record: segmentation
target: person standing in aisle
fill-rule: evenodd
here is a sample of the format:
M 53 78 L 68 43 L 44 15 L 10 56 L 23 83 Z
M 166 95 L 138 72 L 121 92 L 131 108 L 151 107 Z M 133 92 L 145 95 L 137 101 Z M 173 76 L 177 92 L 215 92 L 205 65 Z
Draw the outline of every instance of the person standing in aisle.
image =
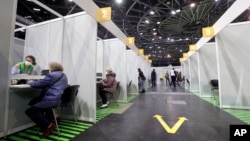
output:
M 145 81 L 146 79 L 143 73 L 139 67 L 138 70 L 139 74 L 138 79 L 141 89 L 140 93 L 145 93 L 145 87 L 144 84 L 145 86 Z
M 167 88 L 167 84 L 171 85 L 169 78 L 169 75 L 168 70 L 165 75 L 166 81 L 166 86 Z
M 174 68 L 172 68 L 172 70 L 170 72 L 171 79 L 171 83 L 170 86 L 173 84 L 174 87 L 176 87 L 176 73 Z
M 154 68 L 153 71 L 151 73 L 151 79 L 152 87 L 156 86 L 156 73 Z

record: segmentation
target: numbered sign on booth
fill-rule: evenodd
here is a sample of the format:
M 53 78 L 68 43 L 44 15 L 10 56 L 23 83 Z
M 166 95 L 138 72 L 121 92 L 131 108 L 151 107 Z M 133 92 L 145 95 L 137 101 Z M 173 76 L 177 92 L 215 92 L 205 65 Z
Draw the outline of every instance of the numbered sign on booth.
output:
M 127 46 L 134 45 L 135 39 L 134 37 L 129 37 L 127 38 L 126 39 L 126 44 Z
M 214 32 L 214 28 L 212 27 L 204 27 L 206 28 L 202 28 L 202 36 L 205 37 L 213 37 L 215 35 Z
M 111 19 L 111 7 L 107 7 L 105 8 L 100 8 L 98 11 L 98 22 L 110 21 Z

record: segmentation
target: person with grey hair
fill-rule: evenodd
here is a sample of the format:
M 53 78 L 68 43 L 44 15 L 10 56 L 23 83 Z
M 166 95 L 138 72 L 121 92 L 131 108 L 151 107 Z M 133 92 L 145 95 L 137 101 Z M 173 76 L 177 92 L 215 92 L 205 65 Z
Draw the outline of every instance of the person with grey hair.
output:
M 50 73 L 47 74 L 44 79 L 38 80 L 39 81 L 34 81 L 27 83 L 33 88 L 42 89 L 42 93 L 41 93 L 40 97 L 37 97 L 31 100 L 29 104 L 31 107 L 26 110 L 25 112 L 28 117 L 33 121 L 34 121 L 39 128 L 44 132 L 41 136 L 42 137 L 46 137 L 56 126 L 53 122 L 52 120 L 54 119 L 53 116 L 52 108 L 53 108 L 57 107 L 61 100 L 61 97 L 64 91 L 68 86 L 68 81 L 67 77 L 63 72 L 63 68 L 61 64 L 55 62 L 51 62 L 50 64 L 49 62 L 49 69 Z

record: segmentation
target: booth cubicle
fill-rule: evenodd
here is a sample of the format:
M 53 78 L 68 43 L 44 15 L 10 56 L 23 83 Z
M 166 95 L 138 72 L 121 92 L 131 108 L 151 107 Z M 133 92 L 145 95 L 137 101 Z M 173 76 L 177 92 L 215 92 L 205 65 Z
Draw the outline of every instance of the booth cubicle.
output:
M 198 58 L 199 56 L 200 80 L 200 96 L 203 97 L 211 97 L 212 95 L 211 87 L 209 83 L 210 83 L 210 80 L 217 79 L 218 79 L 217 61 L 216 49 L 215 43 L 214 42 L 212 43 L 207 43 L 202 46 L 198 51 L 199 55 Z
M 189 57 L 190 61 L 190 80 L 189 78 L 190 86 L 190 91 L 194 92 L 195 93 L 199 93 L 200 91 L 200 76 L 199 61 L 199 56 L 198 58 L 199 54 L 196 52 L 194 53 L 193 54 L 193 55 Z
M 137 62 L 138 58 L 137 54 L 134 51 L 130 50 L 125 51 L 127 52 L 127 68 L 126 66 L 127 72 L 126 71 L 127 83 L 128 87 L 127 92 L 129 94 L 139 94 L 138 91 L 139 91 L 138 88 L 138 69 Z M 129 86 L 130 81 L 131 83 Z
M 61 63 L 64 67 L 64 73 L 67 75 L 70 85 L 76 84 L 80 85 L 79 91 L 75 103 L 75 110 L 79 120 L 82 120 L 91 122 L 95 122 L 96 102 L 96 80 L 95 82 L 96 74 L 96 65 L 95 67 L 96 59 L 96 54 L 97 22 L 85 13 L 79 13 L 61 19 L 57 19 L 27 27 L 26 32 L 26 36 L 23 55 L 21 52 L 21 46 L 19 49 L 13 48 L 13 54 L 20 59 L 19 55 L 22 56 L 21 62 L 26 55 L 35 55 L 37 62 L 37 74 L 40 74 L 41 69 L 48 69 L 48 62 L 55 61 Z M 40 93 L 40 90 L 34 89 L 27 87 L 17 86 L 11 85 L 9 89 L 9 101 L 7 107 L 7 115 L 8 119 L 5 134 L 11 134 L 27 128 L 33 126 L 34 124 L 25 114 L 24 112 L 28 107 L 27 103 L 31 98 Z M 68 118 L 75 118 L 71 110 L 62 116 Z M 43 79 L 39 76 L 33 76 L 25 79 Z M 13 75 L 9 79 L 15 79 Z M 40 36 L 37 36 L 38 32 Z M 17 61 L 14 58 L 13 61 Z
M 250 77 L 249 73 L 250 71 L 250 67 L 249 62 L 250 58 L 249 54 L 250 50 L 249 46 L 250 44 L 249 36 L 248 35 L 250 31 L 250 22 L 243 22 L 241 23 L 231 24 L 227 26 L 220 32 L 216 36 L 216 44 L 218 52 L 218 73 L 219 82 L 220 104 L 221 108 L 233 108 L 246 109 L 250 109 L 250 94 L 249 96 L 250 89 L 249 85 Z

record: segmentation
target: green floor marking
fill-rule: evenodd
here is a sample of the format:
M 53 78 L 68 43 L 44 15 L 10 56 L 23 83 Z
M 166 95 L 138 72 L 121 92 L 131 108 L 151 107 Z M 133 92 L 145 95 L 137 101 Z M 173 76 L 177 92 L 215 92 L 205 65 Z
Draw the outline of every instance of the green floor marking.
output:
M 204 100 L 217 107 L 228 113 L 233 116 L 246 123 L 246 124 L 250 124 L 250 110 L 240 109 L 236 109 L 220 108 L 219 105 L 219 98 L 217 98 L 214 100 L 213 98 L 207 97 L 206 98 L 202 97 L 200 97 Z
M 81 132 L 86 130 L 78 128 L 62 125 L 59 125 L 59 129 L 68 129 L 74 131 L 78 131 Z
M 17 136 L 11 136 L 7 138 L 15 141 L 30 141 L 25 139 L 24 139 Z
M 23 132 L 19 132 L 21 133 L 16 134 L 23 137 L 28 138 L 32 140 L 46 141 L 53 141 L 48 139 L 42 138 L 38 137 L 40 136 L 36 136 L 29 134 L 27 134 Z

